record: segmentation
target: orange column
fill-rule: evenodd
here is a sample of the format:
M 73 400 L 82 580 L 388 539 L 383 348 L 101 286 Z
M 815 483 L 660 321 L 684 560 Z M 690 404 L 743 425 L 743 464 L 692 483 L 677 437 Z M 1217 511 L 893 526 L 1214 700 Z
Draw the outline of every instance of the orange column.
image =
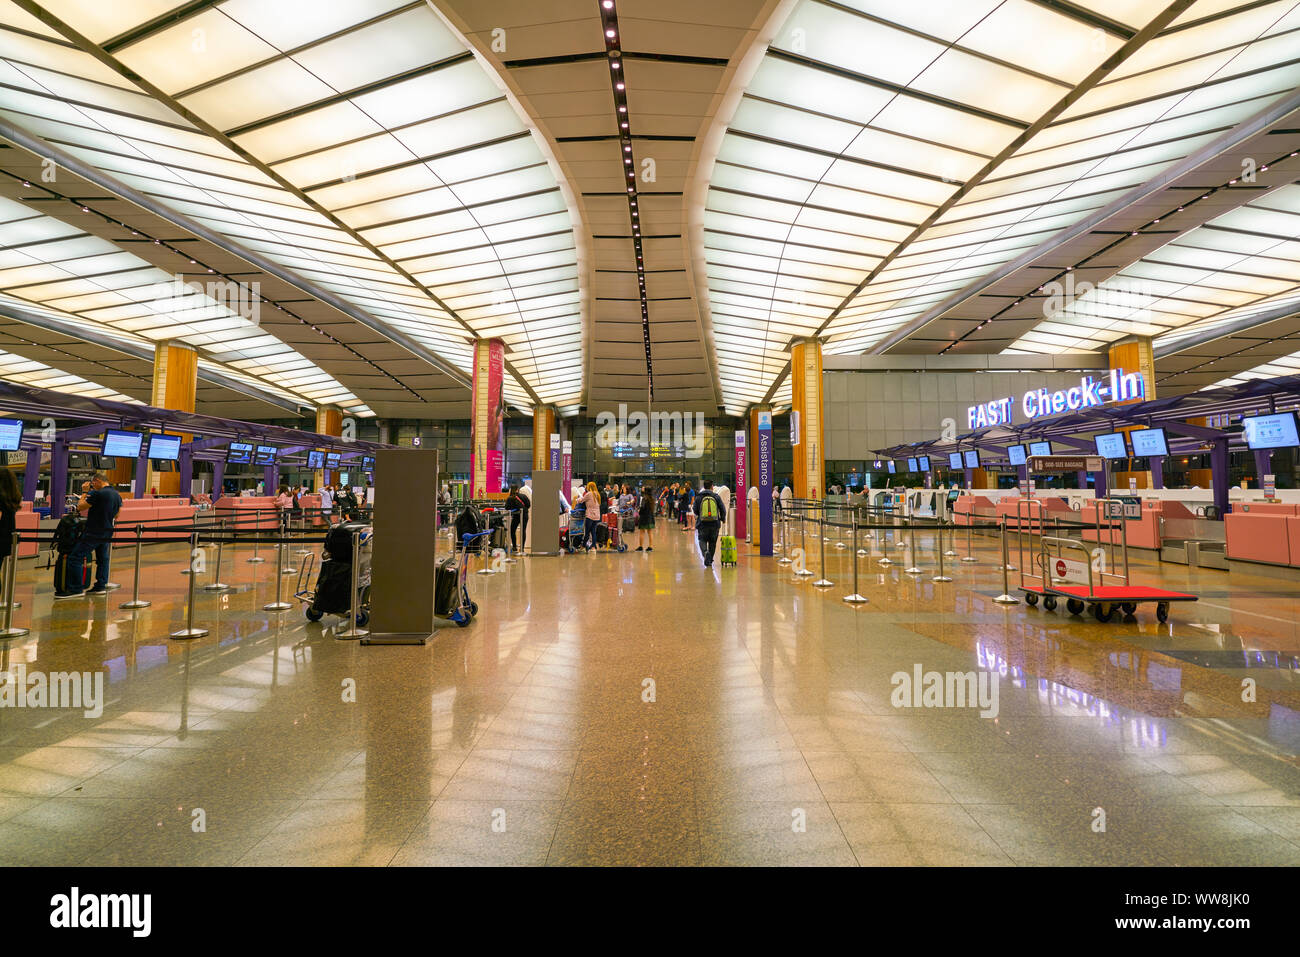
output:
M 556 409 L 552 406 L 541 406 L 534 409 L 532 449 L 532 467 L 534 471 L 550 469 L 550 435 L 557 432 L 556 423 Z
M 164 342 L 156 344 L 150 404 L 154 407 L 175 411 L 195 412 L 197 381 L 197 351 L 186 345 L 173 342 Z M 151 488 L 157 488 L 159 496 L 189 495 L 190 489 L 180 489 L 180 475 L 178 471 L 156 472 L 151 468 L 148 474 L 147 488 L 136 490 L 139 496 L 147 494 Z M 184 433 L 182 440 L 188 443 L 193 437 Z
M 792 400 L 791 423 L 794 481 L 794 494 L 796 498 L 822 498 L 825 493 L 824 442 L 822 390 L 822 346 L 818 339 L 801 339 L 792 346 Z
M 1108 352 L 1110 370 L 1121 370 L 1126 373 L 1140 372 L 1143 381 L 1144 393 L 1143 398 L 1128 399 L 1114 404 L 1125 405 L 1156 398 L 1156 388 L 1154 376 L 1154 357 L 1151 337 L 1133 337 L 1112 345 Z M 1143 489 L 1153 487 L 1151 471 L 1117 471 L 1113 473 L 1116 491 L 1127 491 L 1130 478 L 1136 479 L 1137 487 Z M 1127 427 L 1118 430 L 1127 434 L 1141 427 Z
M 343 414 L 339 408 L 332 406 L 317 407 L 316 416 L 316 432 L 320 434 L 338 437 L 342 436 L 342 424 Z M 331 484 L 337 479 L 337 475 L 325 470 L 317 470 L 314 474 L 314 486 L 318 491 L 327 483 Z

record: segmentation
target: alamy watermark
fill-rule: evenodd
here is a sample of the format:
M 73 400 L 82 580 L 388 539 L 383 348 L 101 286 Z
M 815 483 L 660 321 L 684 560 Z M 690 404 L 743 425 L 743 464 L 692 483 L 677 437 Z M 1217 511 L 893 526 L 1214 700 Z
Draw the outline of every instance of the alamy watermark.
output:
M 202 281 L 184 279 L 183 275 L 174 275 L 171 282 L 156 283 L 151 293 L 154 300 L 174 300 L 168 308 L 172 312 L 184 309 L 200 310 L 208 308 L 214 303 L 243 318 L 255 326 L 260 324 L 262 299 L 260 281 L 245 283 L 227 279 Z
M 73 709 L 81 709 L 85 718 L 102 717 L 104 701 L 104 672 L 53 672 L 48 675 L 39 671 L 28 671 L 25 664 L 19 663 L 13 672 L 0 672 L 0 708 Z
M 1059 321 L 1101 319 L 1120 319 L 1132 322 L 1146 322 L 1150 320 L 1150 304 L 1158 299 L 1152 283 L 1146 280 L 1117 276 L 1096 284 L 1086 280 L 1077 280 L 1072 272 L 1066 274 L 1063 281 L 1054 280 L 1039 288 L 1044 295 L 1043 314 L 1046 319 Z
M 924 671 L 922 664 L 916 663 L 912 672 L 898 671 L 891 676 L 892 691 L 890 697 L 891 706 L 898 708 L 980 708 L 980 718 L 997 718 L 999 711 L 999 673 L 981 669 L 965 672 L 950 672 Z
M 621 403 L 617 413 L 606 411 L 597 414 L 596 447 L 604 449 L 623 447 L 649 447 L 652 451 L 658 447 L 672 448 L 674 455 L 692 459 L 702 458 L 704 451 L 706 425 L 703 413 L 663 412 L 628 412 L 627 404 Z

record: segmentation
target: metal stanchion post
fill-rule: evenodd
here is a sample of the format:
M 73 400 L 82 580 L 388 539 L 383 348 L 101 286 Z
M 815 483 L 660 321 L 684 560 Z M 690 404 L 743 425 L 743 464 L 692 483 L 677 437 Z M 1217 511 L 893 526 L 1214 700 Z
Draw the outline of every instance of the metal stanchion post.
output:
M 254 549 L 253 555 L 247 559 L 247 563 L 257 564 L 264 563 L 265 559 L 261 557 L 259 553 L 260 549 L 260 543 L 255 530 Z
M 0 628 L 0 639 L 6 639 L 25 636 L 29 634 L 30 630 L 26 628 L 14 627 L 12 623 L 12 615 L 14 608 L 20 604 L 14 600 L 16 581 L 16 568 L 20 539 L 20 533 L 16 531 L 12 534 L 10 555 L 6 561 L 4 571 L 4 591 L 3 628 Z
M 298 567 L 290 567 L 282 568 L 282 574 L 289 575 L 294 575 L 298 573 Z M 289 529 L 285 528 L 282 532 L 282 535 L 287 538 L 292 538 L 288 533 Z M 277 547 L 282 547 L 286 549 L 289 547 L 289 543 L 282 543 Z M 311 554 L 310 550 L 306 550 L 306 554 Z M 299 556 L 304 552 L 298 552 Z
M 801 512 L 799 521 L 800 525 L 800 550 L 802 554 L 803 567 L 796 572 L 797 576 L 802 577 L 809 577 L 814 574 L 807 567 L 806 536 L 806 526 L 807 522 L 806 515 Z
M 151 601 L 142 600 L 139 596 L 142 554 L 142 525 L 137 524 L 134 563 L 134 578 L 132 600 L 122 603 L 120 607 L 126 609 L 137 609 L 151 606 Z
M 198 535 L 196 531 L 191 535 L 189 555 L 189 560 L 191 573 L 189 579 L 187 599 L 186 628 L 171 633 L 170 637 L 177 639 L 189 639 L 203 637 L 209 634 L 208 629 L 194 627 L 194 613 L 196 601 L 195 591 L 197 575 L 193 573 L 193 565 L 194 555 L 198 547 Z
M 304 557 L 312 554 L 312 549 L 307 546 L 306 534 L 308 530 L 307 525 L 307 516 L 306 509 L 302 509 L 299 515 L 299 531 L 303 534 L 302 546 L 296 554 L 300 557 Z
M 219 525 L 219 533 L 222 537 L 218 539 L 217 556 L 212 582 L 204 586 L 206 591 L 221 591 L 228 590 L 229 586 L 220 581 L 220 574 L 223 556 L 224 538 L 226 526 L 223 520 Z
M 361 598 L 359 593 L 360 581 L 360 530 L 353 530 L 352 539 L 351 600 L 348 616 L 348 629 L 335 632 L 335 638 L 354 639 L 364 638 L 370 634 L 368 629 L 360 627 L 357 620 L 363 610 Z
M 889 558 L 889 540 L 887 531 L 883 527 L 880 531 L 879 545 L 880 543 L 881 557 L 877 563 L 884 566 L 890 566 L 895 563 Z M 896 521 L 891 514 L 891 529 L 894 525 Z
M 938 574 L 931 578 L 932 582 L 939 583 L 951 582 L 953 579 L 945 574 L 944 558 L 948 553 L 944 551 L 942 539 L 943 535 L 943 524 L 939 524 L 936 529 L 939 537 L 938 546 L 936 550 L 938 554 Z
M 943 552 L 944 556 L 951 558 L 955 557 L 959 554 L 955 549 L 955 523 L 952 536 L 949 549 Z M 973 519 L 972 513 L 966 513 L 968 526 Z M 954 508 L 954 524 L 957 519 L 955 519 L 956 513 Z
M 780 517 L 781 539 L 779 549 L 782 556 L 777 562 L 781 565 L 787 565 L 791 563 L 787 546 L 787 526 L 788 518 L 783 509 Z
M 3 561 L 3 567 L 0 567 L 0 586 L 7 580 L 8 570 L 7 565 L 12 563 L 16 558 L 16 554 L 6 557 Z M 15 608 L 21 607 L 21 602 L 12 602 L 12 596 L 0 596 L 5 600 L 0 600 L 0 610 L 5 610 L 11 602 Z
M 842 600 L 851 604 L 860 604 L 865 603 L 869 600 L 860 594 L 859 581 L 858 556 L 862 553 L 858 548 L 858 531 L 856 509 L 852 516 L 852 536 L 853 556 L 852 560 L 853 574 L 853 592 Z
M 835 584 L 826 578 L 825 559 L 825 547 L 826 543 L 825 528 L 825 519 L 819 520 L 821 534 L 820 555 L 820 578 L 813 582 L 813 585 L 817 587 L 828 587 Z
M 1019 604 L 1019 599 L 1009 594 L 1008 577 L 1007 573 L 1010 568 L 1007 542 L 1006 537 L 1006 525 L 1004 520 L 1000 531 L 1002 561 L 1002 582 L 1003 586 L 1002 593 L 993 599 L 994 603 L 1005 604 Z
M 968 522 L 967 527 L 967 555 L 963 557 L 959 560 L 964 563 L 975 563 L 979 560 L 973 556 L 972 540 L 973 528 L 973 522 Z
M 908 574 L 923 574 L 922 570 L 917 565 L 915 559 L 915 533 L 916 527 L 914 516 L 908 526 L 908 541 L 907 541 L 909 560 L 909 566 L 903 571 Z
M 263 610 L 272 611 L 282 611 L 291 608 L 292 604 L 282 600 L 283 576 L 282 572 L 284 556 L 286 545 L 279 542 L 276 547 L 276 566 L 277 570 L 275 575 L 276 585 L 275 600 L 263 605 Z

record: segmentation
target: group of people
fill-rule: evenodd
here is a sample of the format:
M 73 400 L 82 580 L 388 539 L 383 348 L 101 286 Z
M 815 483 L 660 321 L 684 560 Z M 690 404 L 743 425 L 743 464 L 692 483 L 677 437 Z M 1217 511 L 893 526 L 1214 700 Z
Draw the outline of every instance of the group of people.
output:
M 346 486 L 337 486 L 326 484 L 319 492 L 321 514 L 332 518 L 336 515 L 340 515 L 347 520 L 352 520 L 359 515 L 359 501 L 354 490 Z M 286 527 L 291 516 L 300 515 L 302 511 L 301 498 L 308 493 L 306 486 L 291 489 L 288 485 L 281 484 L 274 499 L 274 506 L 280 510 L 281 528 Z
M 698 490 L 685 483 L 676 483 L 658 492 L 648 484 L 635 489 L 628 485 L 598 487 L 594 481 L 588 483 L 574 502 L 574 507 L 583 509 L 584 525 L 582 547 L 590 552 L 596 548 L 597 529 L 604 515 L 612 511 L 617 513 L 621 519 L 632 518 L 637 536 L 635 551 L 653 552 L 653 538 L 657 512 L 675 515 L 683 529 L 697 531 L 704 567 L 711 567 L 714 561 L 719 534 L 726 521 L 727 502 L 707 479 Z

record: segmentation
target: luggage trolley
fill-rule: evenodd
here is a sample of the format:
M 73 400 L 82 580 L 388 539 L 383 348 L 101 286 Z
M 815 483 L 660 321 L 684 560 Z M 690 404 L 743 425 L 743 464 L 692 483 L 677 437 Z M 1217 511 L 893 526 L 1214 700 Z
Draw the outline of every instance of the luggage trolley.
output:
M 1118 526 L 1121 542 L 1122 572 L 1099 570 L 1094 573 L 1091 551 L 1081 541 L 1041 534 L 1038 553 L 1033 555 L 1032 570 L 1028 569 L 1021 549 L 1020 584 L 1027 606 L 1035 606 L 1041 597 L 1046 610 L 1055 610 L 1059 598 L 1064 598 L 1070 615 L 1079 615 L 1088 609 L 1099 622 L 1110 622 L 1116 609 L 1122 610 L 1126 619 L 1132 620 L 1139 603 L 1155 602 L 1157 621 L 1166 622 L 1171 602 L 1196 601 L 1199 596 L 1152 587 L 1131 585 L 1127 552 L 1126 519 L 1122 512 L 1123 503 L 1108 497 L 1100 501 L 1106 505 L 1103 527 L 1103 509 L 1099 507 L 1097 513 L 1098 542 L 1102 542 L 1101 529 L 1105 527 L 1113 558 L 1114 530 Z M 1087 585 L 1065 583 L 1068 575 L 1077 575 L 1086 573 Z M 1083 557 L 1081 562 L 1066 559 L 1063 552 L 1068 549 L 1080 551 Z M 1020 525 L 1020 509 L 1018 505 L 1016 524 Z M 1050 555 L 1053 545 L 1057 550 L 1057 557 Z M 1120 507 L 1118 511 L 1113 509 L 1111 502 Z
M 326 614 L 347 618 L 354 615 L 357 627 L 364 627 L 369 621 L 370 610 L 372 527 L 360 522 L 345 522 L 334 526 L 326 536 L 319 573 L 314 588 L 309 586 L 316 561 L 315 554 L 308 555 L 301 564 L 293 597 L 303 604 L 305 616 L 309 621 L 318 622 Z M 352 535 L 360 533 L 360 564 L 357 577 L 357 595 L 352 595 Z
M 471 556 L 478 549 L 474 547 L 482 539 L 491 535 L 490 529 L 478 532 L 467 532 L 461 536 L 456 553 L 437 567 L 435 585 L 435 615 L 450 620 L 460 627 L 467 627 L 479 610 L 479 606 L 469 595 L 467 583 Z

